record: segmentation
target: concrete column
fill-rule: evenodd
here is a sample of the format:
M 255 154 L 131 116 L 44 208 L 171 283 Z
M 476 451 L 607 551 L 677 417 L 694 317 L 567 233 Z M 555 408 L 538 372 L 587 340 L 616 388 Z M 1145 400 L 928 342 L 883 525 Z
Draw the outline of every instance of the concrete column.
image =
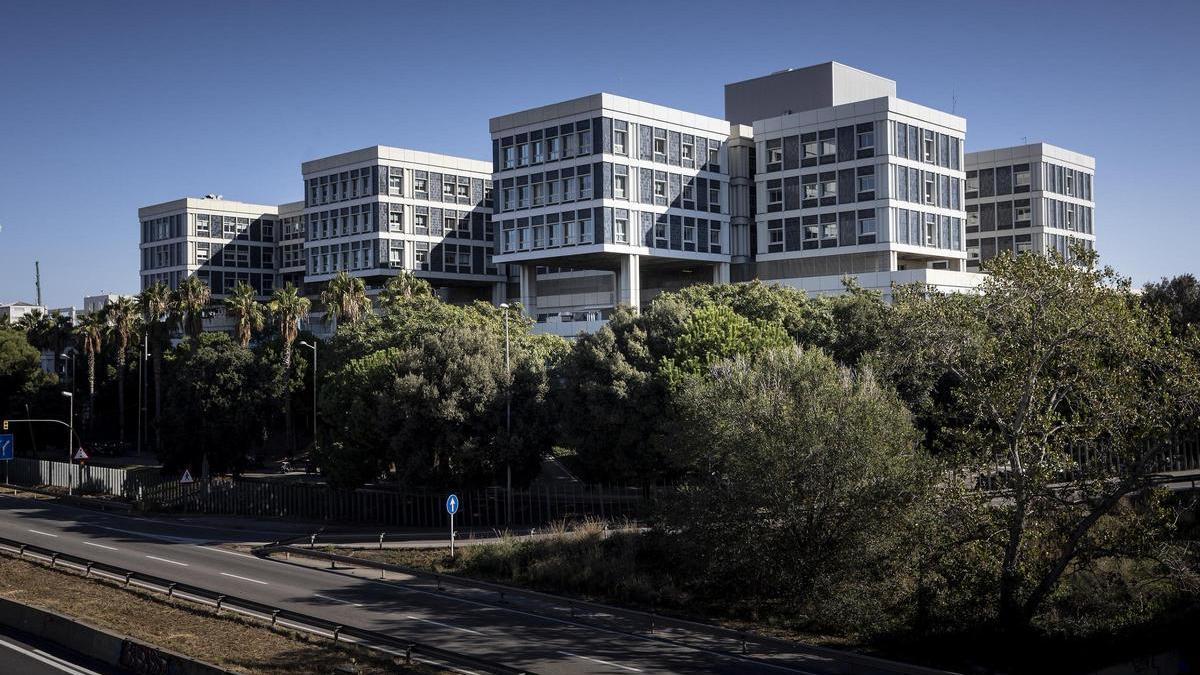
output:
M 640 297 L 641 293 L 640 274 L 640 255 L 630 254 L 621 257 L 619 271 L 616 277 L 616 305 L 628 305 L 636 311 L 640 311 Z
M 889 251 L 889 266 L 887 271 L 898 271 L 898 253 L 895 251 Z
M 518 265 L 519 270 L 520 290 L 520 301 L 524 307 L 526 315 L 536 316 L 537 302 L 537 293 L 536 266 L 531 264 Z
M 724 285 L 730 283 L 730 263 L 716 263 L 713 267 L 712 283 L 716 285 Z
M 497 306 L 508 301 L 507 294 L 507 282 L 499 282 L 492 285 L 492 301 L 493 305 Z

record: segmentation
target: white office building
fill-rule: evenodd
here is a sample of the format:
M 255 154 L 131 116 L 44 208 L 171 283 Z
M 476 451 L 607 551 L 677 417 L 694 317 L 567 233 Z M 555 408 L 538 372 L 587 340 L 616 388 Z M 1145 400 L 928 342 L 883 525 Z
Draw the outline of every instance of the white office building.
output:
M 726 148 L 730 135 L 729 122 L 609 94 L 602 93 L 492 118 L 493 181 L 497 188 L 495 215 L 500 247 L 496 262 L 512 266 L 519 279 L 519 298 L 528 314 L 537 318 L 542 329 L 567 334 L 592 329 L 618 305 L 640 306 L 661 292 L 700 282 L 729 282 L 730 244 L 729 178 Z
M 1044 143 L 1036 143 L 1014 147 L 968 153 L 966 159 L 967 248 L 969 269 L 978 270 L 982 264 L 1002 252 L 1054 252 L 1069 258 L 1071 245 L 1077 243 L 1090 250 L 1095 248 L 1094 204 L 1093 187 L 1096 160 L 1092 157 Z
M 726 111 L 732 122 L 752 121 L 755 147 L 755 276 L 763 281 L 780 283 L 818 294 L 842 292 L 844 277 L 853 277 L 862 286 L 890 294 L 894 284 L 922 283 L 948 290 L 971 289 L 981 278 L 966 271 L 964 168 L 966 119 L 897 98 L 896 82 L 833 62 L 782 72 L 726 86 Z
M 483 161 L 383 146 L 375 146 L 303 163 L 302 168 L 305 188 L 303 246 L 307 292 L 312 294 L 341 271 L 363 278 L 371 291 L 381 289 L 388 279 L 406 270 L 430 282 L 439 296 L 448 301 L 502 300 L 505 280 L 493 259 L 493 237 L 491 211 L 491 164 Z

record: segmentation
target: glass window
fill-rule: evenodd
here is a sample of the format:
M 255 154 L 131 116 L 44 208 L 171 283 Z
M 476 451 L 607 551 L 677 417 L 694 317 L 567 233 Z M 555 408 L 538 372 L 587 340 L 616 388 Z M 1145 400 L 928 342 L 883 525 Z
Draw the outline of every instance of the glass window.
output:
M 857 177 L 858 185 L 857 192 L 871 192 L 875 190 L 875 175 L 862 175 Z
M 627 176 L 623 175 L 615 175 L 613 178 L 614 182 L 613 188 L 614 198 L 623 199 L 627 198 Z
M 874 131 L 865 131 L 857 133 L 857 149 L 861 150 L 868 149 L 873 149 L 875 144 L 874 139 Z
M 627 131 L 615 130 L 613 132 L 613 150 L 614 154 L 625 155 L 627 154 Z
M 627 243 L 628 239 L 628 219 L 617 218 L 614 222 L 614 241 L 617 243 Z
M 388 184 L 389 195 L 397 196 L 401 194 L 402 185 L 401 180 L 401 176 L 397 175 L 389 175 Z

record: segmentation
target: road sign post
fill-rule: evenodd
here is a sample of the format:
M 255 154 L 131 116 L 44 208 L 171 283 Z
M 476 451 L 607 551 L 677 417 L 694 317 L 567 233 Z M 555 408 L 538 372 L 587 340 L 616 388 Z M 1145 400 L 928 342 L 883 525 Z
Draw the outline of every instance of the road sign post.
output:
M 0 437 L 0 461 L 5 461 L 5 483 L 9 483 L 9 465 L 14 456 L 14 438 L 12 434 L 2 434 Z
M 455 540 L 454 517 L 459 507 L 459 498 L 453 493 L 447 497 L 446 504 L 446 510 L 450 517 L 450 555 L 453 560 L 455 551 Z

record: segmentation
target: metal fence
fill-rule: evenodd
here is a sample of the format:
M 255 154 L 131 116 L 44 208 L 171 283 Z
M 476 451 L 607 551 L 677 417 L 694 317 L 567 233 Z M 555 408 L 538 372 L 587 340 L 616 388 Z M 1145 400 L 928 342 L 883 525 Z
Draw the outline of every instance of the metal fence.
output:
M 23 458 L 16 458 L 7 462 L 7 480 L 13 484 L 31 486 L 49 486 L 63 488 L 71 487 L 77 494 L 107 494 L 131 500 L 137 500 L 139 486 L 160 484 L 163 480 L 155 469 L 126 469 Z
M 220 477 L 183 484 L 173 477 L 164 477 L 155 469 L 123 469 L 72 464 L 45 460 L 15 459 L 10 462 L 8 481 L 15 485 L 73 487 L 78 494 L 106 494 L 124 498 L 141 510 L 188 514 L 232 515 L 414 527 L 439 527 L 446 524 L 445 501 L 449 491 L 418 489 L 373 489 L 341 490 L 318 484 L 282 482 L 278 480 Z M 590 518 L 644 520 L 659 489 L 604 487 L 570 484 L 559 486 L 536 486 L 512 492 L 513 525 L 542 525 L 553 521 Z M 503 527 L 510 524 L 505 518 L 506 496 L 503 488 L 456 491 L 461 504 L 454 520 L 459 527 Z

